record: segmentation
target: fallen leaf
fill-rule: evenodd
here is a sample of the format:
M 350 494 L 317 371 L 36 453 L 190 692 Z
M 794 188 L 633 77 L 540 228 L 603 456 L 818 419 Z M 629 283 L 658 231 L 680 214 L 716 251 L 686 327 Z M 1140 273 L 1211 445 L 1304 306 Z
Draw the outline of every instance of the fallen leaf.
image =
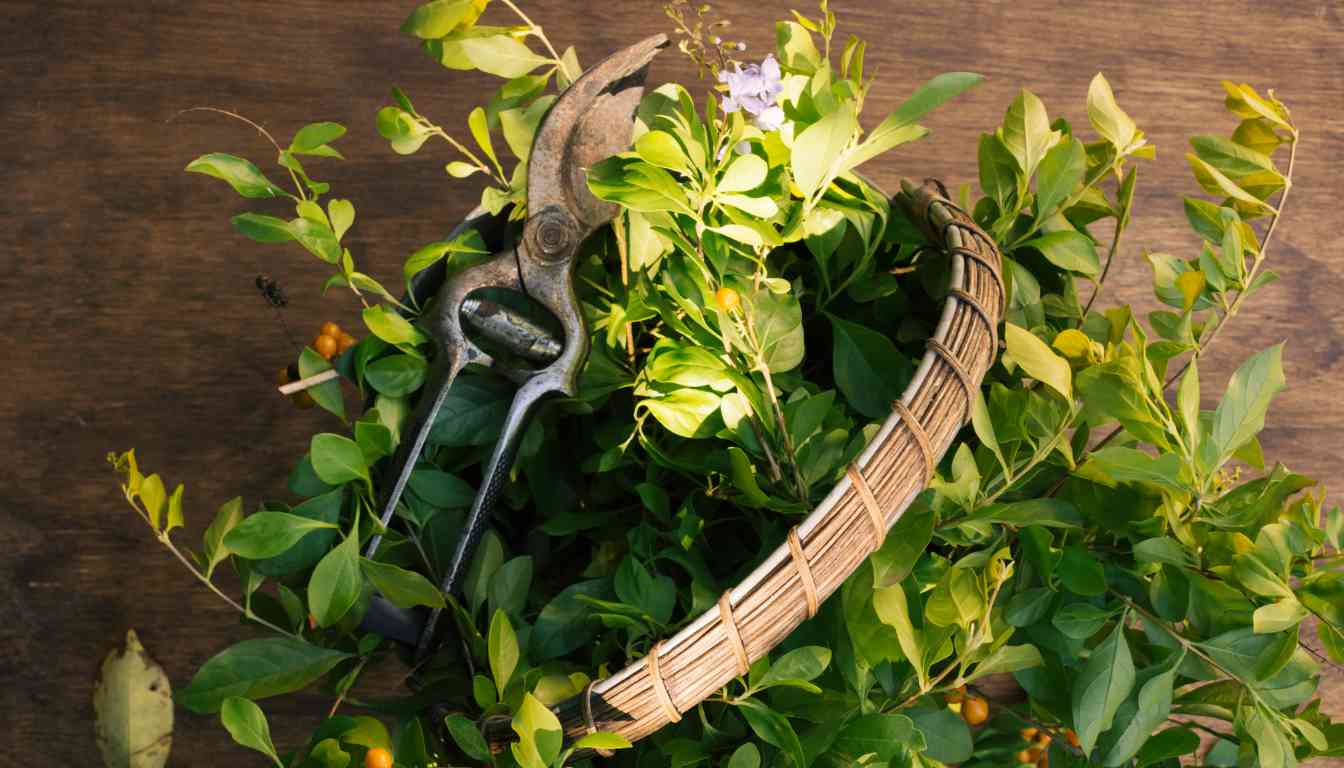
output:
M 134 630 L 128 630 L 125 649 L 111 651 L 103 662 L 99 678 L 95 685 L 93 697 L 96 719 L 96 739 L 107 768 L 161 768 L 166 764 L 171 747 L 173 719 L 173 703 L 170 683 L 164 671 L 147 653 L 139 641 Z

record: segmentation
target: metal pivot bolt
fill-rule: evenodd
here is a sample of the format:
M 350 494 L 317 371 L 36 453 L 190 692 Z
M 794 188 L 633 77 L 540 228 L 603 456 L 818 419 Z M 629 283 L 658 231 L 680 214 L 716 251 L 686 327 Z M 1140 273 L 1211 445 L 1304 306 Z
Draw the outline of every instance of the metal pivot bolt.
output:
M 533 253 L 541 260 L 547 262 L 559 261 L 567 258 L 574 244 L 575 232 L 575 225 L 570 215 L 555 207 L 549 207 L 536 214 L 531 223 Z

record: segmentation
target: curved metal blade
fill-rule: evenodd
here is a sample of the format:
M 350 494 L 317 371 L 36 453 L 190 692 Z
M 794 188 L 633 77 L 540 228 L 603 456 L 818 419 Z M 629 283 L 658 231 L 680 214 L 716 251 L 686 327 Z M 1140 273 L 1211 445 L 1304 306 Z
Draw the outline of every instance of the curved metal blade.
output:
M 588 191 L 584 175 L 588 167 L 628 147 L 633 127 L 633 115 L 643 94 L 643 84 L 648 64 L 669 43 L 666 35 L 658 34 L 613 54 L 587 71 L 561 95 L 545 116 L 534 139 L 529 160 L 527 192 L 529 215 L 557 205 L 575 217 L 579 229 L 576 240 L 580 240 L 614 216 L 615 206 L 599 201 Z

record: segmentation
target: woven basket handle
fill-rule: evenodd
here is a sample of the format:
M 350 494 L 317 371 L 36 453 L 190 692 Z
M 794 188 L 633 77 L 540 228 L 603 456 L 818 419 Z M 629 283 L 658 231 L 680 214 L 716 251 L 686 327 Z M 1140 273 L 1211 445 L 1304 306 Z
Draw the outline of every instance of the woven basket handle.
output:
M 819 606 L 883 541 L 887 532 L 931 478 L 937 464 L 969 417 L 983 378 L 996 359 L 1005 296 L 999 249 L 965 212 L 953 204 L 941 182 L 926 180 L 921 186 L 905 180 L 896 200 L 951 262 L 949 292 L 937 327 L 914 377 L 877 434 L 828 495 L 742 583 L 724 593 L 716 607 L 700 615 L 671 638 L 656 644 L 645 657 L 554 708 L 568 741 L 596 731 L 619 733 L 632 742 L 656 732 L 745 672 L 752 661 L 767 654 L 803 621 L 816 614 Z M 492 718 L 484 727 L 492 750 L 503 750 L 514 737 L 507 718 Z

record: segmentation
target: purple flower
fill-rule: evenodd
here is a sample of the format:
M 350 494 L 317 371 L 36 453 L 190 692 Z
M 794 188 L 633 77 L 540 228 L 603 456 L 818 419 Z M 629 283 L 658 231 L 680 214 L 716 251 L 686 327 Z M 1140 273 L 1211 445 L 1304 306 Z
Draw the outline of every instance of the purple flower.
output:
M 734 64 L 734 70 L 719 72 L 719 82 L 728 84 L 729 94 L 721 103 L 725 113 L 732 113 L 741 109 L 752 116 L 757 127 L 764 131 L 777 130 L 784 123 L 785 115 L 777 100 L 783 89 L 780 66 L 771 54 L 760 64 L 750 64 L 744 68 L 739 64 Z

